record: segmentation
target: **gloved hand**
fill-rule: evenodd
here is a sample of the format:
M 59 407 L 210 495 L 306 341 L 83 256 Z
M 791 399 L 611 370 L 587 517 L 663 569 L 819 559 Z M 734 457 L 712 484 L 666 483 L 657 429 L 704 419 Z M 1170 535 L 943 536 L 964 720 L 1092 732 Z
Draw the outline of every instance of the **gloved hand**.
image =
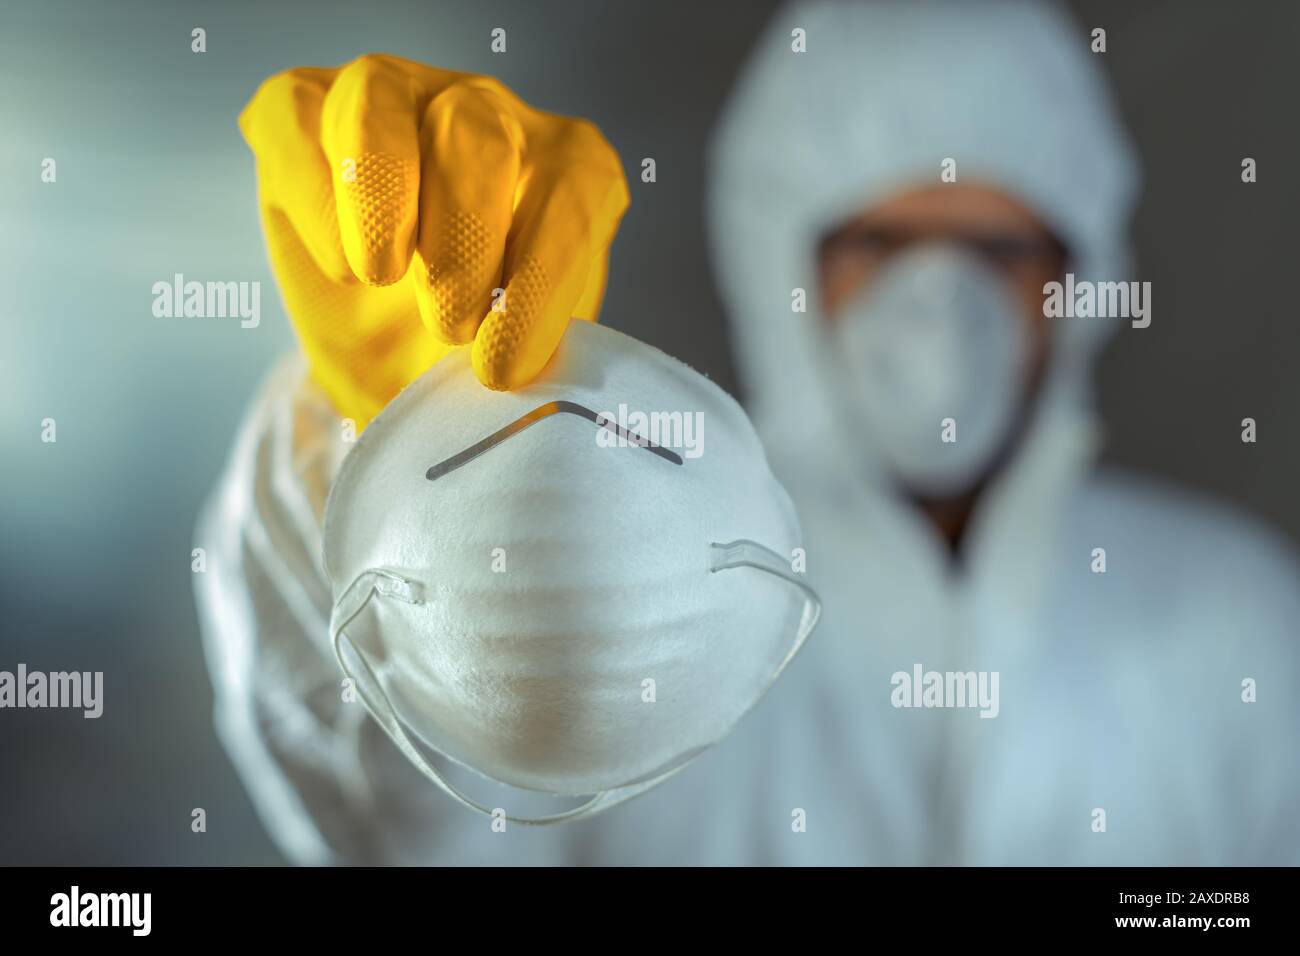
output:
M 571 316 L 595 320 L 604 289 L 608 250 L 630 196 L 617 153 L 591 123 L 532 110 L 496 79 L 438 69 L 387 55 L 366 55 L 341 68 L 297 68 L 264 81 L 238 120 L 256 159 L 261 210 L 272 266 L 314 376 L 342 414 L 364 426 L 398 391 L 454 346 L 473 343 L 472 363 L 479 380 L 492 389 L 510 389 L 529 383 L 549 360 Z

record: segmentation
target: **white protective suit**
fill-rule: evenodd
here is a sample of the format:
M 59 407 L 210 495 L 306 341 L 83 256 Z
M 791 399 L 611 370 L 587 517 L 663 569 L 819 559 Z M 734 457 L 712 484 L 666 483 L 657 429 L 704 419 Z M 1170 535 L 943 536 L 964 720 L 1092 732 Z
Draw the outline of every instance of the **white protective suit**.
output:
M 791 313 L 791 289 L 812 289 L 815 239 L 823 229 L 905 185 L 936 181 L 943 159 L 955 158 L 960 178 L 990 181 L 1034 207 L 1071 247 L 1075 275 L 1128 279 L 1123 235 L 1136 183 L 1134 164 L 1088 53 L 1088 33 L 1044 5 L 919 4 L 801 5 L 778 13 L 742 79 L 715 143 L 712 217 L 717 264 L 755 420 L 803 523 L 810 581 L 824 600 L 824 619 L 799 657 L 733 735 L 662 786 L 594 818 L 549 828 L 493 827 L 428 785 L 358 704 L 344 704 L 327 636 L 331 591 L 322 576 L 319 524 L 329 484 L 345 452 L 337 417 L 295 356 L 276 368 L 256 400 L 197 535 L 211 556 L 198 596 L 221 733 L 272 836 L 293 861 L 449 864 L 1300 864 L 1300 574 L 1289 550 L 1258 526 L 1176 490 L 1093 466 L 1099 436 L 1088 402 L 1087 369 L 1115 319 L 1058 320 L 1050 376 L 1017 455 L 980 499 L 957 567 L 933 527 L 891 491 L 873 464 L 870 435 L 846 432 L 824 381 L 826 359 L 815 313 Z M 998 716 L 983 720 L 976 709 L 894 708 L 892 674 L 928 670 L 998 672 Z M 472 777 L 464 784 L 489 801 L 494 783 Z M 806 30 L 807 53 L 791 52 L 792 29 Z M 1106 549 L 1106 572 L 1093 572 L 1095 548 Z M 1242 700 L 1245 680 L 1256 681 L 1257 701 Z

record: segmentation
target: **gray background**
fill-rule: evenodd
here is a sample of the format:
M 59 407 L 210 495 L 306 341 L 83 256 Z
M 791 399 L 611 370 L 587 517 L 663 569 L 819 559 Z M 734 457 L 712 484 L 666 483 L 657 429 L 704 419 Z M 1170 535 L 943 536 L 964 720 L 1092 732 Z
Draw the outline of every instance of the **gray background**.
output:
M 631 173 L 633 201 L 615 248 L 603 321 L 655 343 L 736 391 L 728 344 L 703 241 L 704 148 L 713 119 L 771 4 L 670 2 L 357 3 L 7 3 L 0 26 L 0 261 L 4 264 L 0 417 L 4 494 L 0 496 L 0 668 L 105 670 L 107 711 L 97 722 L 63 711 L 0 711 L 0 863 L 274 863 L 280 858 L 264 834 L 212 730 L 210 689 L 198 642 L 189 561 L 194 516 L 224 460 L 239 415 L 261 374 L 293 341 L 276 296 L 259 234 L 251 159 L 234 118 L 262 78 L 292 65 L 342 63 L 362 53 L 384 51 L 452 68 L 495 74 L 537 107 L 593 118 L 619 150 Z M 1102 407 L 1110 431 L 1106 457 L 1218 493 L 1300 540 L 1294 413 L 1300 406 L 1300 334 L 1285 284 L 1294 279 L 1297 149 L 1293 94 L 1300 86 L 1300 7 L 1287 3 L 1170 3 L 1082 3 L 1081 43 L 1094 24 L 1108 28 L 1110 49 L 1104 58 L 1143 158 L 1146 185 L 1135 228 L 1141 278 L 1153 282 L 1155 321 L 1144 333 L 1120 335 L 1099 369 Z M 262 281 L 263 325 L 253 332 L 231 321 L 153 319 L 150 286 L 178 271 L 199 279 Z M 1241 445 L 1238 421 L 1249 414 L 1260 422 L 1259 444 Z M 657 158 L 659 182 L 642 185 L 635 174 L 641 156 Z M 1259 184 L 1241 185 L 1238 166 L 1246 154 L 1259 160 Z M 489 30 L 508 28 L 509 53 L 490 54 Z M 190 53 L 190 29 L 208 29 L 208 53 Z M 58 160 L 58 184 L 40 183 L 40 161 Z M 188 829 L 194 806 L 208 810 L 208 833 Z M 38 440 L 44 417 L 58 420 L 58 443 Z

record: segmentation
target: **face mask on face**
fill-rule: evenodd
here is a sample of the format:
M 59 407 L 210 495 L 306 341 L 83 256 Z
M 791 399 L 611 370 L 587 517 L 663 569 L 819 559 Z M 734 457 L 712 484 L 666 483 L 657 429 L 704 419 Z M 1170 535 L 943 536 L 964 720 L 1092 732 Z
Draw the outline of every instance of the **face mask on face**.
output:
M 957 494 L 968 489 L 983 475 L 1009 434 L 1018 412 L 1028 350 L 1027 332 L 1017 306 L 1001 278 L 972 254 L 955 247 L 929 246 L 904 251 L 891 259 L 871 285 L 844 309 L 832 324 L 832 381 L 838 398 L 892 473 L 911 491 L 931 495 Z
M 610 329 L 574 320 L 551 364 L 536 383 L 516 392 L 490 392 L 476 381 L 465 349 L 444 359 L 397 397 L 368 427 L 343 464 L 326 507 L 323 548 L 336 599 L 331 625 L 336 654 L 369 710 L 416 767 L 457 801 L 487 814 L 495 804 L 481 805 L 451 784 L 416 741 L 499 782 L 551 794 L 596 796 L 568 812 L 516 822 L 547 823 L 590 815 L 659 783 L 727 734 L 764 693 L 801 646 L 819 616 L 819 603 L 790 563 L 801 542 L 796 516 L 741 408 L 714 384 L 662 352 Z

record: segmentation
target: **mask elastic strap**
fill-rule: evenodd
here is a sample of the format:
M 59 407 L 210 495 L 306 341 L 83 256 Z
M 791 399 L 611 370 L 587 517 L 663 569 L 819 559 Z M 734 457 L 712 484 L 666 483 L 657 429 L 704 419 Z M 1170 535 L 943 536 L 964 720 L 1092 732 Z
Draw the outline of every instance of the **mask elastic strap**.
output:
M 747 539 L 739 539 L 726 543 L 713 543 L 714 560 L 710 570 L 714 572 L 741 567 L 751 567 L 772 574 L 797 587 L 803 592 L 805 600 L 798 632 L 788 653 L 769 679 L 768 686 L 774 683 L 789 663 L 796 655 L 814 629 L 820 617 L 822 606 L 819 596 L 801 577 L 792 570 L 789 561 L 761 544 Z
M 361 574 L 350 584 L 336 604 L 331 619 L 331 641 L 339 664 L 345 675 L 354 681 L 365 705 L 401 752 L 427 777 L 450 797 L 470 809 L 488 816 L 493 816 L 493 810 L 469 798 L 448 781 L 417 747 L 406 732 L 368 662 L 344 632 L 348 624 L 359 615 L 376 593 L 409 604 L 422 604 L 422 597 L 418 583 L 386 569 L 372 569 Z M 544 825 L 580 819 L 633 797 L 653 787 L 685 767 L 688 760 L 645 781 L 597 793 L 577 807 L 560 813 L 534 818 L 506 816 L 507 821 L 525 825 Z M 359 664 L 359 675 L 350 666 L 341 651 L 345 640 Z

